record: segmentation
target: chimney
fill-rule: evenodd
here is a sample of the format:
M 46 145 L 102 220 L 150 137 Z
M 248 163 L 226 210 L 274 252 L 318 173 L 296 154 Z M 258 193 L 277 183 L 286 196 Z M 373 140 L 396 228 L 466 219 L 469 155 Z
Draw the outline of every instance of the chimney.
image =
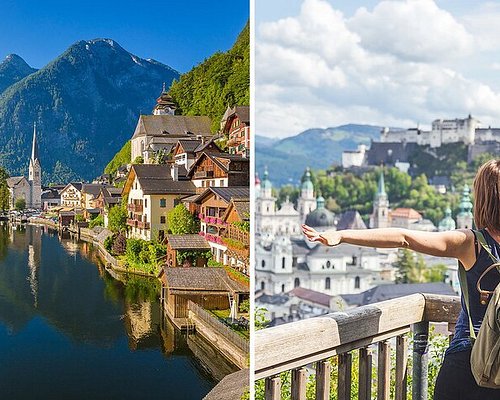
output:
M 174 181 L 178 181 L 178 165 L 174 163 L 171 166 L 171 174 L 172 178 Z

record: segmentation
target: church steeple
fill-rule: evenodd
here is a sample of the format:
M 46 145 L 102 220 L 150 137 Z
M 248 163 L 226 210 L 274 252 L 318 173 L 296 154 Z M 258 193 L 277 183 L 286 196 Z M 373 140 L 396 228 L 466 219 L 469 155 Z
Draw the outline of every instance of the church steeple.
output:
M 164 81 L 162 92 L 160 96 L 157 100 L 157 104 L 153 110 L 153 115 L 175 115 L 175 109 L 177 108 L 175 103 L 170 95 L 167 90 L 165 82 Z
M 38 146 L 36 138 L 36 122 L 34 122 L 33 134 L 32 149 L 30 162 L 35 163 L 36 160 L 38 160 Z
M 370 219 L 370 228 L 385 228 L 389 226 L 389 202 L 388 197 L 385 188 L 384 174 L 382 170 L 379 178 L 377 191 L 374 196 L 373 211 L 372 215 Z
M 41 208 L 41 165 L 40 165 L 38 148 L 37 137 L 36 123 L 35 121 L 33 131 L 33 136 L 31 156 L 29 163 L 29 173 L 30 195 L 29 202 L 27 205 L 30 208 L 34 208 L 38 209 Z

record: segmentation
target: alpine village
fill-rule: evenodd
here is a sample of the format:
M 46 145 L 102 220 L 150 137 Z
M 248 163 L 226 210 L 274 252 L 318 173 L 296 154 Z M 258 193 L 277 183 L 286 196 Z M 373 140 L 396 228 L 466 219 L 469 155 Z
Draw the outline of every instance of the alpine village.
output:
M 29 159 L 23 159 L 29 175 L 9 176 L 8 171 L 22 172 L 24 167 L 10 168 L 4 156 L 0 190 L 0 207 L 3 211 L 2 218 L 11 235 L 33 228 L 51 232 L 60 238 L 71 237 L 73 242 L 91 246 L 106 274 L 125 283 L 135 276 L 154 282 L 160 313 L 175 329 L 166 343 L 181 335 L 187 337 L 188 345 L 192 334 L 200 335 L 213 349 L 204 351 L 191 349 L 213 384 L 205 391 L 206 399 L 222 399 L 220 392 L 228 392 L 215 384 L 225 378 L 220 384 L 237 387 L 240 392 L 248 385 L 249 339 L 249 244 L 250 218 L 249 185 L 250 169 L 249 46 L 247 25 L 232 49 L 225 53 L 217 53 L 186 74 L 169 77 L 156 86 L 159 97 L 148 98 L 153 108 L 135 118 L 135 130 L 128 132 L 128 140 L 99 176 L 87 181 L 81 179 L 55 180 L 62 176 L 73 177 L 73 172 L 56 174 L 72 168 L 71 159 L 62 169 L 58 163 L 47 175 L 43 165 L 53 164 L 51 150 L 46 148 L 49 133 L 40 114 L 31 121 Z M 116 42 L 108 39 L 81 42 L 93 51 L 100 45 L 123 51 Z M 209 363 L 217 364 L 213 350 L 231 366 L 221 374 Z M 136 64 L 155 63 L 128 54 Z M 96 155 L 107 147 L 105 142 L 94 144 Z M 32 76 L 44 72 L 40 70 L 13 85 L 14 89 Z M 144 322 L 131 320 L 132 329 Z M 90 161 L 86 173 L 96 167 Z M 227 69 L 212 77 L 217 68 Z M 8 97 L 11 86 L 0 97 Z M 163 345 L 162 353 L 168 353 L 168 345 Z M 81 161 L 77 153 L 73 160 Z

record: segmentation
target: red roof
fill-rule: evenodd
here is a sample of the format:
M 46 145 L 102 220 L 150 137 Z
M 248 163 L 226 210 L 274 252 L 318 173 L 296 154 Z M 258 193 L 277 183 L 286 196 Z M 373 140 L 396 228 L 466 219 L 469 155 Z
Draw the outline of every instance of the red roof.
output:
M 288 293 L 299 298 L 327 307 L 331 306 L 330 305 L 330 300 L 333 296 L 324 293 L 316 292 L 316 291 L 300 287 L 296 287 Z
M 397 208 L 391 212 L 391 217 L 395 217 L 409 219 L 421 219 L 423 218 L 421 214 L 415 210 L 411 208 Z

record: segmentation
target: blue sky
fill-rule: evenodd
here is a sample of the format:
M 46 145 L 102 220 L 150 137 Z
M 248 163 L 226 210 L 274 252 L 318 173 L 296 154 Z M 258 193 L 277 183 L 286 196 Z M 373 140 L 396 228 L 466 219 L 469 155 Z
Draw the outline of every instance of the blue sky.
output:
M 255 126 L 257 134 L 275 137 L 283 137 L 295 135 L 309 128 L 325 128 L 350 123 L 357 123 L 407 128 L 418 126 L 428 128 L 435 118 L 464 118 L 470 113 L 481 121 L 482 125 L 500 127 L 500 18 L 500 1 L 468 0 L 256 0 L 255 47 Z
M 58 0 L 36 1 L 0 0 L 0 60 L 9 54 L 14 53 L 19 55 L 35 68 L 41 68 L 60 54 L 76 41 L 104 37 L 116 40 L 123 48 L 142 58 L 152 58 L 169 65 L 181 72 L 185 72 L 218 50 L 224 51 L 230 48 L 249 17 L 249 0 L 218 0 L 214 1 L 194 0 L 177 0 L 163 1 L 99 0 L 79 1 Z

